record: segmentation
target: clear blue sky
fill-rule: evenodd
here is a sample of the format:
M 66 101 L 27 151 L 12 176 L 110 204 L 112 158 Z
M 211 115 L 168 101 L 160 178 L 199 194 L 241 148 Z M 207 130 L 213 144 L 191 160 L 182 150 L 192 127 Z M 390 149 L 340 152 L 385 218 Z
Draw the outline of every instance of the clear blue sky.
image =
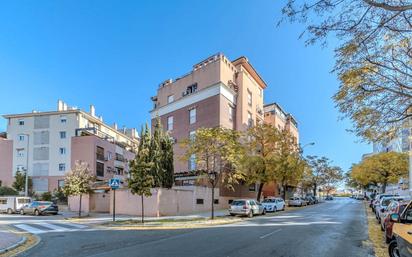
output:
M 28 112 L 34 110 L 55 110 L 57 99 L 62 99 L 70 105 L 88 109 L 89 104 L 95 104 L 97 113 L 103 115 L 105 121 L 131 127 L 139 127 L 150 119 L 148 112 L 152 106 L 150 96 L 155 95 L 158 84 L 168 78 L 174 78 L 189 72 L 193 64 L 217 52 L 222 52 L 232 60 L 244 54 L 269 85 L 265 92 L 265 103 L 277 101 L 298 120 L 302 143 L 315 142 L 315 146 L 306 148 L 305 153 L 327 156 L 345 169 L 360 159 L 361 155 L 371 150 L 370 146 L 358 143 L 359 139 L 345 130 L 350 127 L 349 121 L 338 121 L 338 113 L 331 98 L 339 85 L 334 74 L 329 73 L 333 65 L 333 44 L 324 50 L 319 46 L 305 47 L 298 37 L 303 28 L 299 25 L 285 25 L 277 29 L 276 23 L 280 16 L 281 1 L 250 1 L 246 0 L 226 1 L 73 1 L 51 1 L 1 1 L 0 6 L 0 114 Z M 0 131 L 5 130 L 5 119 L 0 119 Z

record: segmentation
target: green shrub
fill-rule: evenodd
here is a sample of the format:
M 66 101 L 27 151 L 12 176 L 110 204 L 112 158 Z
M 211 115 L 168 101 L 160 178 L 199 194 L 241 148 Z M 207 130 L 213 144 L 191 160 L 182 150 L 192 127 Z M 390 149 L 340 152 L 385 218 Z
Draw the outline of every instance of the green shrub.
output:
M 46 201 L 50 201 L 52 200 L 52 196 L 51 192 L 44 192 L 41 196 L 41 200 Z
M 18 195 L 18 192 L 12 188 L 4 186 L 5 187 L 0 187 L 0 196 L 13 195 Z

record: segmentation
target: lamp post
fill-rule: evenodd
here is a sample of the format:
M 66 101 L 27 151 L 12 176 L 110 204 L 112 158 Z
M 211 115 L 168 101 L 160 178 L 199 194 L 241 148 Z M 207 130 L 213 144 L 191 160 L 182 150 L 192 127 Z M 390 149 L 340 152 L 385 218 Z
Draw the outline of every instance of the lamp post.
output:
M 28 195 L 28 183 L 29 185 L 28 180 L 29 182 L 28 178 L 28 174 L 29 160 L 29 142 L 30 138 L 29 134 L 21 134 L 27 137 L 27 145 L 26 160 L 25 177 L 25 194 L 26 198 Z
M 302 147 L 301 146 L 302 151 L 305 147 L 309 146 L 311 146 L 315 145 L 315 142 L 311 142 L 306 144 Z

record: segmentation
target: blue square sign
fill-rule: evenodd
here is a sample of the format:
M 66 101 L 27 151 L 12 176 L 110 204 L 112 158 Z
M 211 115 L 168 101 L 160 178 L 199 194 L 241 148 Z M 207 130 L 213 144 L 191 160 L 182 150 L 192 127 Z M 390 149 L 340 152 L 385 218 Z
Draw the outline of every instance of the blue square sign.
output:
M 109 186 L 113 189 L 118 189 L 120 186 L 120 179 L 118 178 L 113 178 L 109 180 Z

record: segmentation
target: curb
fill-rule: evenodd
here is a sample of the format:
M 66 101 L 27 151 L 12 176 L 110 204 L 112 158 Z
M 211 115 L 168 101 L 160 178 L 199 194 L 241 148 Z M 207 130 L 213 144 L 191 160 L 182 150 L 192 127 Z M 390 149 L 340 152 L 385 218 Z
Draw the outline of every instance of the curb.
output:
M 27 237 L 23 236 L 21 240 L 14 244 L 8 247 L 1 249 L 0 250 L 0 254 L 6 253 L 7 252 L 22 245 L 27 241 Z

